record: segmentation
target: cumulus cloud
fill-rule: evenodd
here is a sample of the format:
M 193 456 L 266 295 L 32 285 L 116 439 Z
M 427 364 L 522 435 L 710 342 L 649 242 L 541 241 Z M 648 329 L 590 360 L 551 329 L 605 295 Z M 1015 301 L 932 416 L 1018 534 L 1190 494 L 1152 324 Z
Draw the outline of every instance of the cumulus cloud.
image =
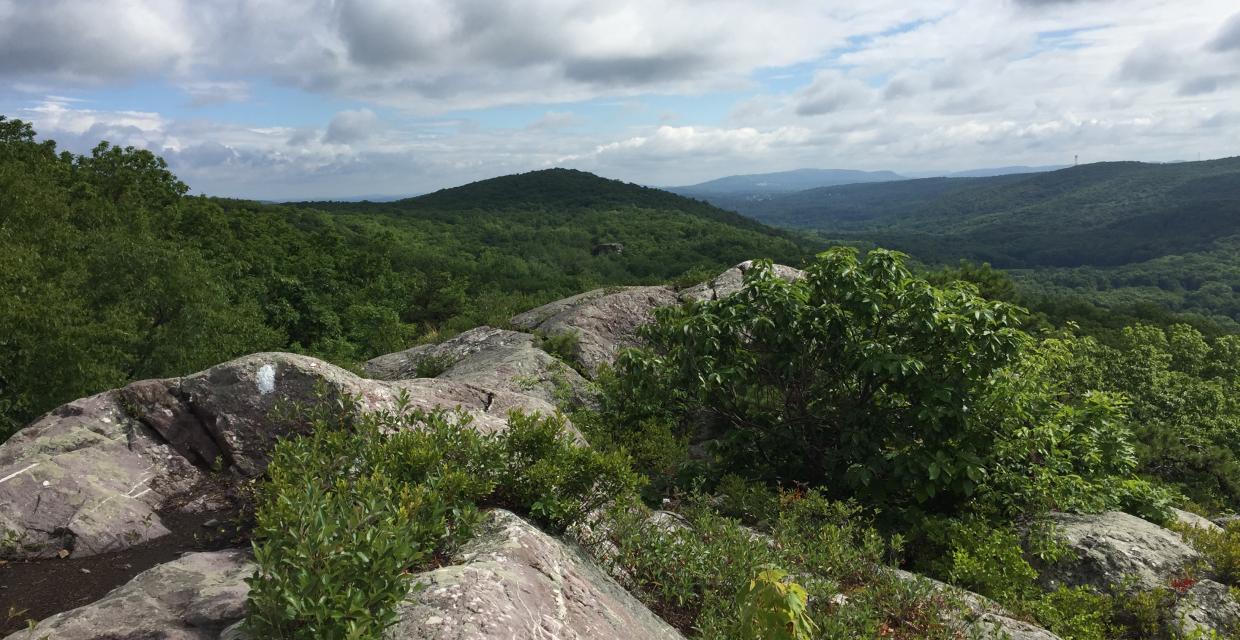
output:
M 1211 50 L 1220 52 L 1240 50 L 1240 12 L 1230 18 L 1223 26 L 1215 37 L 1209 42 L 1208 47 Z
M 368 109 L 342 111 L 336 114 L 330 122 L 323 137 L 323 142 L 335 144 L 350 144 L 365 140 L 376 134 L 380 123 L 377 115 Z
M 35 123 L 40 132 L 81 151 L 100 138 L 159 150 L 190 185 L 202 191 L 253 197 L 319 197 L 365 193 L 415 193 L 500 174 L 565 164 L 624 179 L 655 184 L 688 183 L 722 175 L 811 166 L 893 170 L 962 169 L 1003 164 L 1060 164 L 1071 159 L 1182 159 L 1186 147 L 1214 156 L 1236 153 L 1229 145 L 1240 133 L 1237 53 L 1240 49 L 1240 16 L 1230 0 L 1201 0 L 1189 11 L 1163 0 L 924 0 L 875 0 L 862 5 L 803 0 L 763 3 L 750 0 L 367 0 L 0 0 L 0 104 Z M 139 102 L 127 110 L 90 102 L 92 86 L 131 86 L 135 79 L 172 86 L 174 106 L 156 114 Z M 297 95 L 312 107 L 283 116 L 263 102 Z M 262 127 L 243 124 L 248 109 L 227 109 L 227 122 L 212 121 L 221 103 L 245 101 Z
M 810 84 L 799 92 L 795 99 L 795 113 L 804 116 L 813 116 L 831 113 L 846 107 L 864 104 L 870 99 L 873 92 L 861 82 L 847 77 L 837 72 L 819 72 Z
M 40 0 L 36 3 L 17 0 L 0 0 L 0 75 L 21 78 L 48 76 L 93 81 L 167 70 L 182 62 L 190 52 L 191 38 L 182 5 L 177 2 L 138 2 L 123 0 Z

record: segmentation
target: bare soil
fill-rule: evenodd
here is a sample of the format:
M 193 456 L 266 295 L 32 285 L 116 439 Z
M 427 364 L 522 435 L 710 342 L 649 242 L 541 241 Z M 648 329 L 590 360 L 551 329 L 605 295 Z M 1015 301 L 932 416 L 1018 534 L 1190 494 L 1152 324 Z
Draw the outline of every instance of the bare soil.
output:
M 112 590 L 126 583 L 138 574 L 156 565 L 176 559 L 185 553 L 238 547 L 247 545 L 249 523 L 241 521 L 236 508 L 193 513 L 171 510 L 158 514 L 170 534 L 125 550 L 80 558 L 72 557 L 24 561 L 0 561 L 0 637 L 25 628 L 29 621 L 39 621 L 57 613 L 73 609 L 98 600 Z

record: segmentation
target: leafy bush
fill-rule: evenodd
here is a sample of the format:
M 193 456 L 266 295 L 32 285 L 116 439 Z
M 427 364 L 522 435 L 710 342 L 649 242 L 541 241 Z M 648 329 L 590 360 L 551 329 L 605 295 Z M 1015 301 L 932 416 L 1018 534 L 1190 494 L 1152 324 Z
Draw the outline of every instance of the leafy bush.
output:
M 538 333 L 536 346 L 551 355 L 572 366 L 576 366 L 579 341 L 579 335 L 574 331 L 567 331 L 550 335 Z
M 415 365 L 414 376 L 418 378 L 433 378 L 438 376 L 452 367 L 455 363 L 451 357 L 446 355 L 439 356 L 433 355 L 428 355 L 418 359 Z
M 1234 521 L 1221 531 L 1172 522 L 1169 526 L 1180 534 L 1190 545 L 1204 556 L 1211 570 L 1211 574 L 1217 581 L 1230 586 L 1240 586 L 1240 521 Z
M 357 415 L 353 398 L 296 409 L 290 415 L 308 435 L 279 442 L 258 493 L 254 545 L 257 570 L 250 580 L 248 628 L 258 638 L 374 638 L 395 621 L 395 606 L 411 588 L 410 575 L 467 538 L 481 517 L 477 506 L 500 506 L 524 513 L 553 530 L 567 529 L 612 500 L 632 494 L 638 483 L 622 453 L 602 454 L 583 447 L 564 428 L 563 419 L 511 414 L 507 431 L 485 436 L 470 427 L 468 414 L 408 411 L 408 396 L 400 397 L 396 412 Z
M 970 517 L 962 520 L 953 519 L 941 521 L 931 526 L 931 539 L 946 551 L 933 565 L 932 572 L 951 583 L 993 599 L 1008 606 L 1012 606 L 1040 592 L 1036 582 L 1039 573 L 1025 560 L 1020 533 L 1009 527 L 992 525 L 983 518 Z
M 1043 594 L 1025 605 L 1041 625 L 1065 640 L 1104 640 L 1121 636 L 1122 630 L 1112 620 L 1114 603 L 1110 597 L 1097 593 L 1086 587 L 1070 588 L 1061 585 L 1056 590 Z
M 972 286 L 960 282 L 941 289 L 908 272 L 901 254 L 875 249 L 860 261 L 852 249 L 838 248 L 822 253 L 799 282 L 785 282 L 760 263 L 746 274 L 744 290 L 726 299 L 660 310 L 657 324 L 644 329 L 650 348 L 627 352 L 620 360 L 617 386 L 605 390 L 604 408 L 611 410 L 612 430 L 622 434 L 655 417 L 710 445 L 717 478 L 724 470 L 753 479 L 827 487 L 838 496 L 856 496 L 892 511 L 909 508 L 944 513 L 980 507 L 1010 516 L 1052 508 L 1098 510 L 1141 495 L 1131 476 L 1135 461 L 1119 399 L 1071 385 L 1059 374 L 1073 354 L 1069 338 L 1039 343 L 1019 329 L 1020 310 L 1008 304 L 983 300 Z
M 683 522 L 666 517 L 651 520 L 643 510 L 627 508 L 616 512 L 608 537 L 615 550 L 607 556 L 616 577 L 658 614 L 686 633 L 713 640 L 741 638 L 754 621 L 746 619 L 737 598 L 745 598 L 755 577 L 772 566 L 784 567 L 808 594 L 805 613 L 823 638 L 885 637 L 892 638 L 955 638 L 955 633 L 942 616 L 958 606 L 923 583 L 901 579 L 881 565 L 892 550 L 855 504 L 829 501 L 816 491 L 782 493 L 768 536 L 716 513 L 712 496 L 694 494 L 685 503 Z
M 774 567 L 768 567 L 759 572 L 742 590 L 737 603 L 740 621 L 739 638 L 743 640 L 810 640 L 817 627 L 807 613 L 808 596 L 804 588 L 791 580 L 787 572 Z

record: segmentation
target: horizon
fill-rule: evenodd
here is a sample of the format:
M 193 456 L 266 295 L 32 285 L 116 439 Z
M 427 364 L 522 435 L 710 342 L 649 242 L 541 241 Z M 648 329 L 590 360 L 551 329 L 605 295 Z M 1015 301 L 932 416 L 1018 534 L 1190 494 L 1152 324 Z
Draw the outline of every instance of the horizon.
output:
M 645 186 L 690 185 L 725 176 L 825 167 L 922 175 L 1018 165 L 1037 166 L 1124 160 L 1163 162 L 1237 155 L 1233 143 L 1240 138 L 1240 93 L 1240 10 L 1220 0 L 1183 5 L 1152 1 L 1074 0 L 938 0 L 912 8 L 893 1 L 835 10 L 816 2 L 677 4 L 654 10 L 649 0 L 618 3 L 556 2 L 358 2 L 354 0 L 255 3 L 51 0 L 28 6 L 0 1 L 0 113 L 32 122 L 42 137 L 80 154 L 102 139 L 155 151 L 197 193 L 261 200 L 299 200 L 424 193 L 494 177 L 562 165 Z

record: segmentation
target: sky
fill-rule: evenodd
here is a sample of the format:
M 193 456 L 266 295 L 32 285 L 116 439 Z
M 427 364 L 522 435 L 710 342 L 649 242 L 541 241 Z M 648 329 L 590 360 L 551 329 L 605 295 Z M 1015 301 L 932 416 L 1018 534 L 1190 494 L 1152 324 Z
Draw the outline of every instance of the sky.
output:
M 415 194 L 500 175 L 563 165 L 644 185 L 687 185 L 725 175 L 810 167 L 931 172 L 1013 165 L 1056 165 L 1107 160 L 1177 161 L 1240 155 L 1240 6 L 1233 0 L 866 0 L 606 0 L 0 0 L 0 114 L 32 122 L 41 136 L 77 153 L 88 152 L 99 140 L 158 152 L 195 193 L 276 200 Z

